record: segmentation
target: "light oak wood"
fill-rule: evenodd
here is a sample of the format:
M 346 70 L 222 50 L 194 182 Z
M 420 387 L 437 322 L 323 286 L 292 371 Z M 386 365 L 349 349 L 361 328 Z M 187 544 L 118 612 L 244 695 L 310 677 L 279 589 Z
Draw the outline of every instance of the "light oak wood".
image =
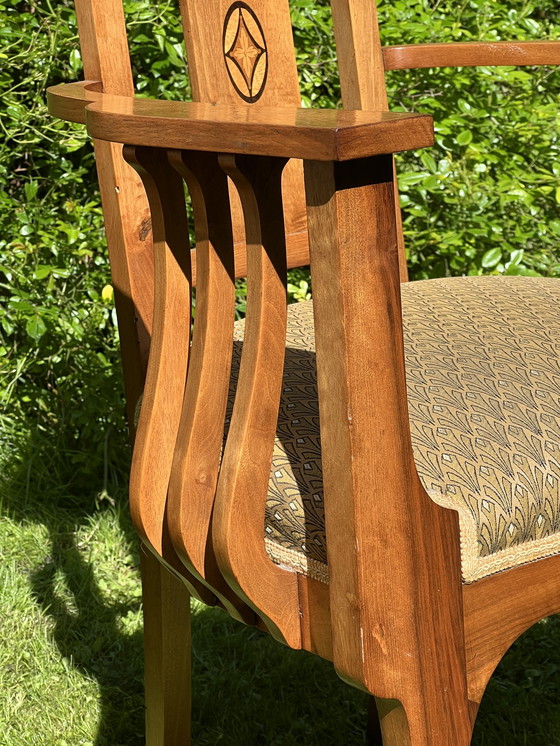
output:
M 409 45 L 384 47 L 382 51 L 385 70 L 394 70 L 445 67 L 498 66 L 517 66 L 556 65 L 560 64 L 560 41 L 522 41 L 518 42 L 471 42 Z

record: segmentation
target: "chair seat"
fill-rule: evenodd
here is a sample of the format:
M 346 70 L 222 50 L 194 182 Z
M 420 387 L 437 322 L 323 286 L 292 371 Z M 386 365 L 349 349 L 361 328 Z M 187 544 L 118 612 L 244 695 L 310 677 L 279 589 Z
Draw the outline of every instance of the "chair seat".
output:
M 463 579 L 467 582 L 560 551 L 560 280 L 528 277 L 477 277 L 420 281 L 402 285 L 402 294 L 409 415 L 416 468 L 426 490 L 434 501 L 459 512 Z M 312 305 L 310 301 L 289 306 L 284 383 L 269 488 L 265 526 L 265 545 L 272 561 L 328 583 Z M 236 322 L 236 339 L 242 339 L 244 322 Z

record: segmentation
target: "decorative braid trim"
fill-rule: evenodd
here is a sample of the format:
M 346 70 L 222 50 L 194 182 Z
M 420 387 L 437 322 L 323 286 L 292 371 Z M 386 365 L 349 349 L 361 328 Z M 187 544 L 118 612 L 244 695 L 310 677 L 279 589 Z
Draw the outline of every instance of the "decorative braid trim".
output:
M 505 549 L 488 556 L 480 557 L 477 536 L 477 529 L 468 509 L 438 490 L 427 490 L 430 498 L 440 506 L 456 511 L 459 515 L 461 560 L 463 582 L 468 584 L 493 574 L 540 559 L 560 553 L 560 533 Z M 265 548 L 272 561 L 288 570 L 298 572 L 325 584 L 329 583 L 328 565 L 307 556 L 302 552 L 287 548 L 265 536 Z
M 443 507 L 456 511 L 459 515 L 461 560 L 463 582 L 468 584 L 493 574 L 540 559 L 560 553 L 560 533 L 504 549 L 487 556 L 480 557 L 479 550 L 477 527 L 468 508 L 439 490 L 431 489 L 426 492 L 434 502 Z
M 284 547 L 265 536 L 265 547 L 268 554 L 274 563 L 289 570 L 299 572 L 309 577 L 325 584 L 329 584 L 329 577 L 327 565 L 312 558 L 307 557 L 304 553 Z

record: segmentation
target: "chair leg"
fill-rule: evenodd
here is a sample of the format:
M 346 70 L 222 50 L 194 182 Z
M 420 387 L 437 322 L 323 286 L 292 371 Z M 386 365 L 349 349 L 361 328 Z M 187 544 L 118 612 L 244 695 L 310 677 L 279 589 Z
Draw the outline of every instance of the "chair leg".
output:
M 468 703 L 465 702 L 464 717 L 458 718 L 456 713 L 452 722 L 445 723 L 443 719 L 449 716 L 441 710 L 438 714 L 440 718 L 431 716 L 429 724 L 423 716 L 429 703 L 422 702 L 420 697 L 416 708 L 410 708 L 408 716 L 403 705 L 396 700 L 375 699 L 378 712 L 383 746 L 470 746 L 474 724 L 471 718 L 472 712 L 469 711 Z M 433 708 L 434 711 L 441 703 L 436 703 Z
M 367 746 L 382 746 L 383 742 L 382 738 L 381 727 L 378 710 L 375 697 L 371 696 L 370 695 L 368 705 L 368 717 L 366 733 L 366 741 Z
M 163 566 L 151 552 L 142 545 L 141 550 L 141 566 L 143 597 L 144 623 L 146 730 L 146 746 L 187 746 L 191 743 L 190 724 L 191 693 L 190 626 L 190 596 L 184 584 Z

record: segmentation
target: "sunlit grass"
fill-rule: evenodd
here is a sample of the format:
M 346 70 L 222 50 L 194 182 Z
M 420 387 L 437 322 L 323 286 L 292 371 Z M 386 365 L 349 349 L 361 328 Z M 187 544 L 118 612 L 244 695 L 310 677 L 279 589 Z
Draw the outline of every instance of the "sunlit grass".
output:
M 69 459 L 49 457 L 48 443 L 35 443 L 32 473 L 27 469 L 25 443 L 3 428 L 0 534 L 0 746 L 139 746 L 143 743 L 142 628 L 137 546 L 127 513 L 125 483 L 114 478 L 108 497 L 99 500 L 104 478 L 90 478 L 87 489 L 74 472 Z M 330 664 L 311 655 L 288 650 L 260 632 L 230 621 L 223 612 L 193 605 L 193 733 L 195 746 L 229 745 L 238 746 L 309 744 L 339 746 L 364 743 L 367 697 L 338 680 Z M 492 680 L 482 706 L 473 742 L 479 746 L 560 746 L 560 624 L 557 618 L 535 626 L 510 652 Z M 127 456 L 122 454 L 124 474 Z

